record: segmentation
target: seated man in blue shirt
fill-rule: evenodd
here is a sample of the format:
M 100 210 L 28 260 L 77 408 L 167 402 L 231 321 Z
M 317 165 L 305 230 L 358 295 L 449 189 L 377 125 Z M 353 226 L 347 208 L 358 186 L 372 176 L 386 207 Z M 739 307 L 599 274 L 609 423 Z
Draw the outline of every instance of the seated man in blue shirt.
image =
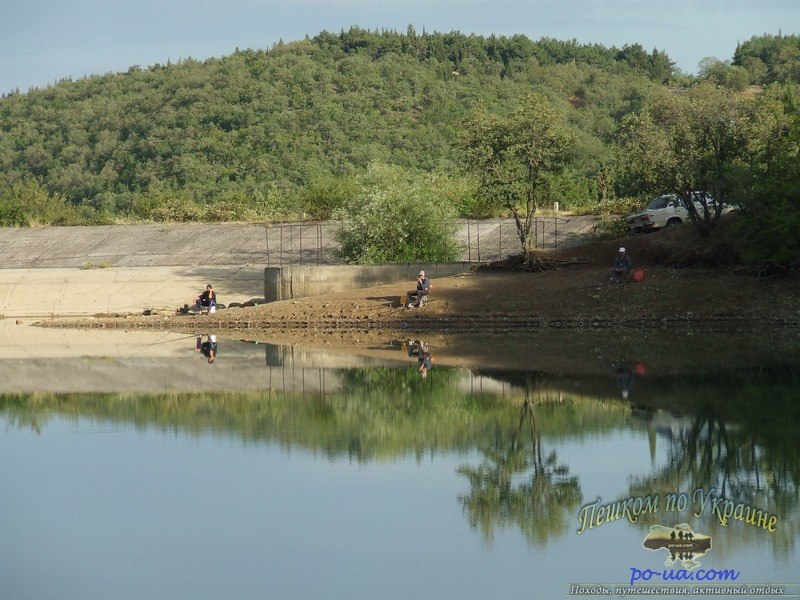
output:
M 210 312 L 215 312 L 216 308 L 216 295 L 210 282 L 206 287 L 206 290 L 199 295 L 195 300 L 195 308 L 199 313 L 204 307 Z
M 618 255 L 615 259 L 613 267 L 610 270 L 610 281 L 613 283 L 627 282 L 629 279 L 631 271 L 632 263 L 630 256 L 626 254 L 626 249 L 620 246 Z
M 420 305 L 422 298 L 428 294 L 430 290 L 431 284 L 424 271 L 420 271 L 416 281 L 416 289 L 407 292 L 406 306 L 409 308 Z

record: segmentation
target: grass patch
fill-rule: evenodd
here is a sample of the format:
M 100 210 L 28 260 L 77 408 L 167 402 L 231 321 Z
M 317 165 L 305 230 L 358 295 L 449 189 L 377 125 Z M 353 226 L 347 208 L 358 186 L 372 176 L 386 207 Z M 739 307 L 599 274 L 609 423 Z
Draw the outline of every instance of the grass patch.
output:
M 109 268 L 113 266 L 110 262 L 106 261 L 99 262 L 87 261 L 79 269 L 83 270 L 102 269 Z

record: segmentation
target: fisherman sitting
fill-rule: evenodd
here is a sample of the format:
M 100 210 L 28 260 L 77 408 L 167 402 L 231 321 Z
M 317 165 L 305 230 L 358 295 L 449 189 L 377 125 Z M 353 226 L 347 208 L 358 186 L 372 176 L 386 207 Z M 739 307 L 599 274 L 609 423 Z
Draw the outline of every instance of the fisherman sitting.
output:
M 195 308 L 198 313 L 205 307 L 210 314 L 216 311 L 216 293 L 214 292 L 212 284 L 208 283 L 206 288 L 195 300 Z
M 417 307 L 421 305 L 428 294 L 432 285 L 429 279 L 427 278 L 424 270 L 419 272 L 416 282 L 416 289 L 407 292 L 406 304 L 408 308 Z
M 620 247 L 617 256 L 609 273 L 611 282 L 616 283 L 627 282 L 630 276 L 632 264 L 631 257 L 626 253 L 626 249 L 624 247 Z

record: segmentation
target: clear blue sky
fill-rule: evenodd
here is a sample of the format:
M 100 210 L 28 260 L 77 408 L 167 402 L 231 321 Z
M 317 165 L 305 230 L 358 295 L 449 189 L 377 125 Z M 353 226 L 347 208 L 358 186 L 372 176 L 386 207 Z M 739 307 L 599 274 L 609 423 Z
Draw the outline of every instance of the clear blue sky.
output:
M 698 62 L 708 55 L 730 60 L 738 42 L 757 34 L 800 33 L 800 0 L 657 0 L 288 0 L 70 0 L 0 0 L 0 93 L 46 86 L 63 78 L 123 71 L 132 65 L 146 66 L 189 57 L 200 59 L 230 54 L 236 48 L 268 48 L 280 38 L 287 42 L 326 30 L 335 32 L 354 25 L 370 29 L 383 28 L 404 31 L 410 23 L 419 31 L 460 31 L 464 33 L 511 35 L 519 32 L 533 39 L 551 37 L 620 46 L 638 42 L 648 50 L 663 49 L 685 72 L 695 72 Z

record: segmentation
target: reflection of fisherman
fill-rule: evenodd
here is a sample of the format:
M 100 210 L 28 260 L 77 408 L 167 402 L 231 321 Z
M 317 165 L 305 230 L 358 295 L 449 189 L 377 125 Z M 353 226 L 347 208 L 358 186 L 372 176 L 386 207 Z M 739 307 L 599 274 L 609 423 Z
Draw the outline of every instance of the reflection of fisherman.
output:
M 202 341 L 202 336 L 198 336 L 196 339 L 196 343 L 195 350 L 202 353 L 203 355 L 207 357 L 207 362 L 210 364 L 214 363 L 217 353 L 218 346 L 216 336 L 209 334 L 205 342 Z
M 616 378 L 618 386 L 624 399 L 628 398 L 630 389 L 634 386 L 634 375 L 628 363 L 618 363 L 615 367 Z
M 421 340 L 416 341 L 412 340 L 408 340 L 406 343 L 408 356 L 410 357 L 414 356 L 418 356 L 422 353 L 428 351 L 428 344 Z
M 433 358 L 429 350 L 428 343 L 421 340 L 413 340 L 409 339 L 403 343 L 409 357 L 417 356 L 417 368 L 423 378 L 427 377 L 427 373 L 431 369 Z
M 432 367 L 432 357 L 429 351 L 423 351 L 419 353 L 418 362 L 418 370 L 423 378 L 427 377 L 428 372 Z

